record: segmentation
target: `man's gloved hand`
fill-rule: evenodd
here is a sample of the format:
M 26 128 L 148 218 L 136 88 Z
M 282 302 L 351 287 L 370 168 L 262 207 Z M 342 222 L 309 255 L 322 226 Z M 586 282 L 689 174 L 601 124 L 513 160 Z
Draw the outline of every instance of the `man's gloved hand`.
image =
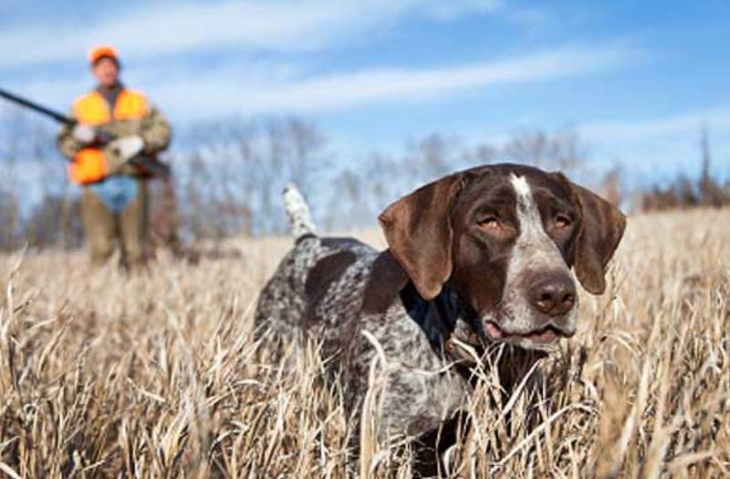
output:
M 87 145 L 92 143 L 95 141 L 97 134 L 96 129 L 92 126 L 87 124 L 79 123 L 73 127 L 72 132 L 72 136 L 75 140 L 83 145 Z
M 116 150 L 120 159 L 125 162 L 141 153 L 144 147 L 144 141 L 141 136 L 136 135 L 120 138 L 111 142 L 110 147 Z
M 105 149 L 105 154 L 107 162 L 107 167 L 110 174 L 117 173 L 129 160 L 142 153 L 144 146 L 144 140 L 138 134 L 117 139 L 109 143 Z

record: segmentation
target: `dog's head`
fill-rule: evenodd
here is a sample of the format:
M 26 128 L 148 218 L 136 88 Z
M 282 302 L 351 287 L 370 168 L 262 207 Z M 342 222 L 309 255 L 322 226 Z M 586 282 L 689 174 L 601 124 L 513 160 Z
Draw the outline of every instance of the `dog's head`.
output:
M 405 271 L 421 296 L 428 300 L 438 296 L 447 280 L 453 289 L 479 316 L 483 331 L 491 340 L 508 342 L 529 349 L 546 349 L 560 337 L 571 337 L 576 331 L 577 301 L 576 287 L 569 270 L 574 267 L 576 277 L 587 291 L 597 295 L 604 291 L 606 267 L 623 234 L 626 221 L 624 215 L 612 205 L 591 192 L 570 182 L 561 173 L 547 173 L 535 168 L 515 165 L 491 165 L 451 175 L 423 187 L 397 201 L 386 209 L 379 218 L 392 254 Z

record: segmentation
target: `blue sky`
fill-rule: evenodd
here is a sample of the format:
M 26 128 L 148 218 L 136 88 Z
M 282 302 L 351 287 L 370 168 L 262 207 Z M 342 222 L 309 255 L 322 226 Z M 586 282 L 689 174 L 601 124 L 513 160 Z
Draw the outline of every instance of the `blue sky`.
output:
M 144 90 L 179 127 L 206 120 L 293 114 L 313 120 L 328 136 L 333 156 L 355 163 L 374 150 L 398 153 L 410 139 L 438 132 L 467 144 L 489 141 L 498 144 L 520 129 L 540 128 L 551 131 L 572 125 L 587 142 L 590 158 L 599 169 L 620 162 L 634 181 L 662 181 L 681 171 L 696 176 L 700 125 L 705 122 L 709 128 L 715 170 L 723 179 L 730 179 L 730 8 L 730 1 L 687 1 L 539 2 L 504 0 L 277 0 L 238 2 L 47 1 L 5 0 L 0 4 L 0 85 L 66 110 L 73 98 L 93 85 L 84 58 L 91 44 L 112 43 L 121 53 L 126 84 Z

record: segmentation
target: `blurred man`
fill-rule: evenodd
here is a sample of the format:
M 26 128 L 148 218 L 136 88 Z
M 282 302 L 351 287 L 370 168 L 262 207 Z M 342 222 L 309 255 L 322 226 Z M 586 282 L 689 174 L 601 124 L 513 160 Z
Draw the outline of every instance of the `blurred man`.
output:
M 89 55 L 91 71 L 98 82 L 97 88 L 73 102 L 72 115 L 78 122 L 74 127 L 64 127 L 58 136 L 58 146 L 63 155 L 72 160 L 67 171 L 72 182 L 82 186 L 81 211 L 92 263 L 97 265 L 102 264 L 113 254 L 116 241 L 120 245 L 122 267 L 129 268 L 144 264 L 146 254 L 148 201 L 146 180 L 150 177 L 149 173 L 130 163 L 133 158 L 142 157 L 154 159 L 157 153 L 168 147 L 171 133 L 169 123 L 155 107 L 151 105 L 142 93 L 126 88 L 119 80 L 120 62 L 114 48 L 106 46 L 92 48 Z

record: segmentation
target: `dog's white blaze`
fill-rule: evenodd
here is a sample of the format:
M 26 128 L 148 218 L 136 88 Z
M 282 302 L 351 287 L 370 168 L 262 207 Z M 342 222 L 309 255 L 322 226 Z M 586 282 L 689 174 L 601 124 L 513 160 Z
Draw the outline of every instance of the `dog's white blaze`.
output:
M 505 321 L 502 326 L 514 331 L 529 331 L 532 327 L 532 317 L 534 313 L 527 300 L 524 290 L 528 285 L 523 284 L 524 275 L 536 270 L 569 271 L 557 246 L 544 230 L 539 210 L 533 196 L 531 187 L 524 177 L 512 174 L 510 180 L 517 197 L 516 206 L 516 214 L 519 225 L 519 235 L 513 247 L 507 269 L 507 276 L 503 301 L 505 313 Z
M 531 191 L 529 184 L 524 177 L 511 174 L 511 181 L 516 192 L 518 196 L 528 198 L 531 200 L 532 196 Z
M 524 177 L 520 177 L 512 174 L 511 181 L 517 195 L 516 210 L 520 233 L 515 243 L 512 258 L 513 262 L 522 262 L 528 256 L 533 257 L 532 261 L 543 259 L 547 260 L 545 253 L 559 253 L 557 247 L 544 230 L 539 211 L 532 194 L 530 186 Z M 549 254 L 546 256 L 555 256 Z
M 520 235 L 516 243 L 531 243 L 540 242 L 540 240 L 546 240 L 552 243 L 542 227 L 542 223 L 538 209 L 534 201 L 531 189 L 527 180 L 523 177 L 512 174 L 511 181 L 517 195 L 517 215 L 520 225 Z

